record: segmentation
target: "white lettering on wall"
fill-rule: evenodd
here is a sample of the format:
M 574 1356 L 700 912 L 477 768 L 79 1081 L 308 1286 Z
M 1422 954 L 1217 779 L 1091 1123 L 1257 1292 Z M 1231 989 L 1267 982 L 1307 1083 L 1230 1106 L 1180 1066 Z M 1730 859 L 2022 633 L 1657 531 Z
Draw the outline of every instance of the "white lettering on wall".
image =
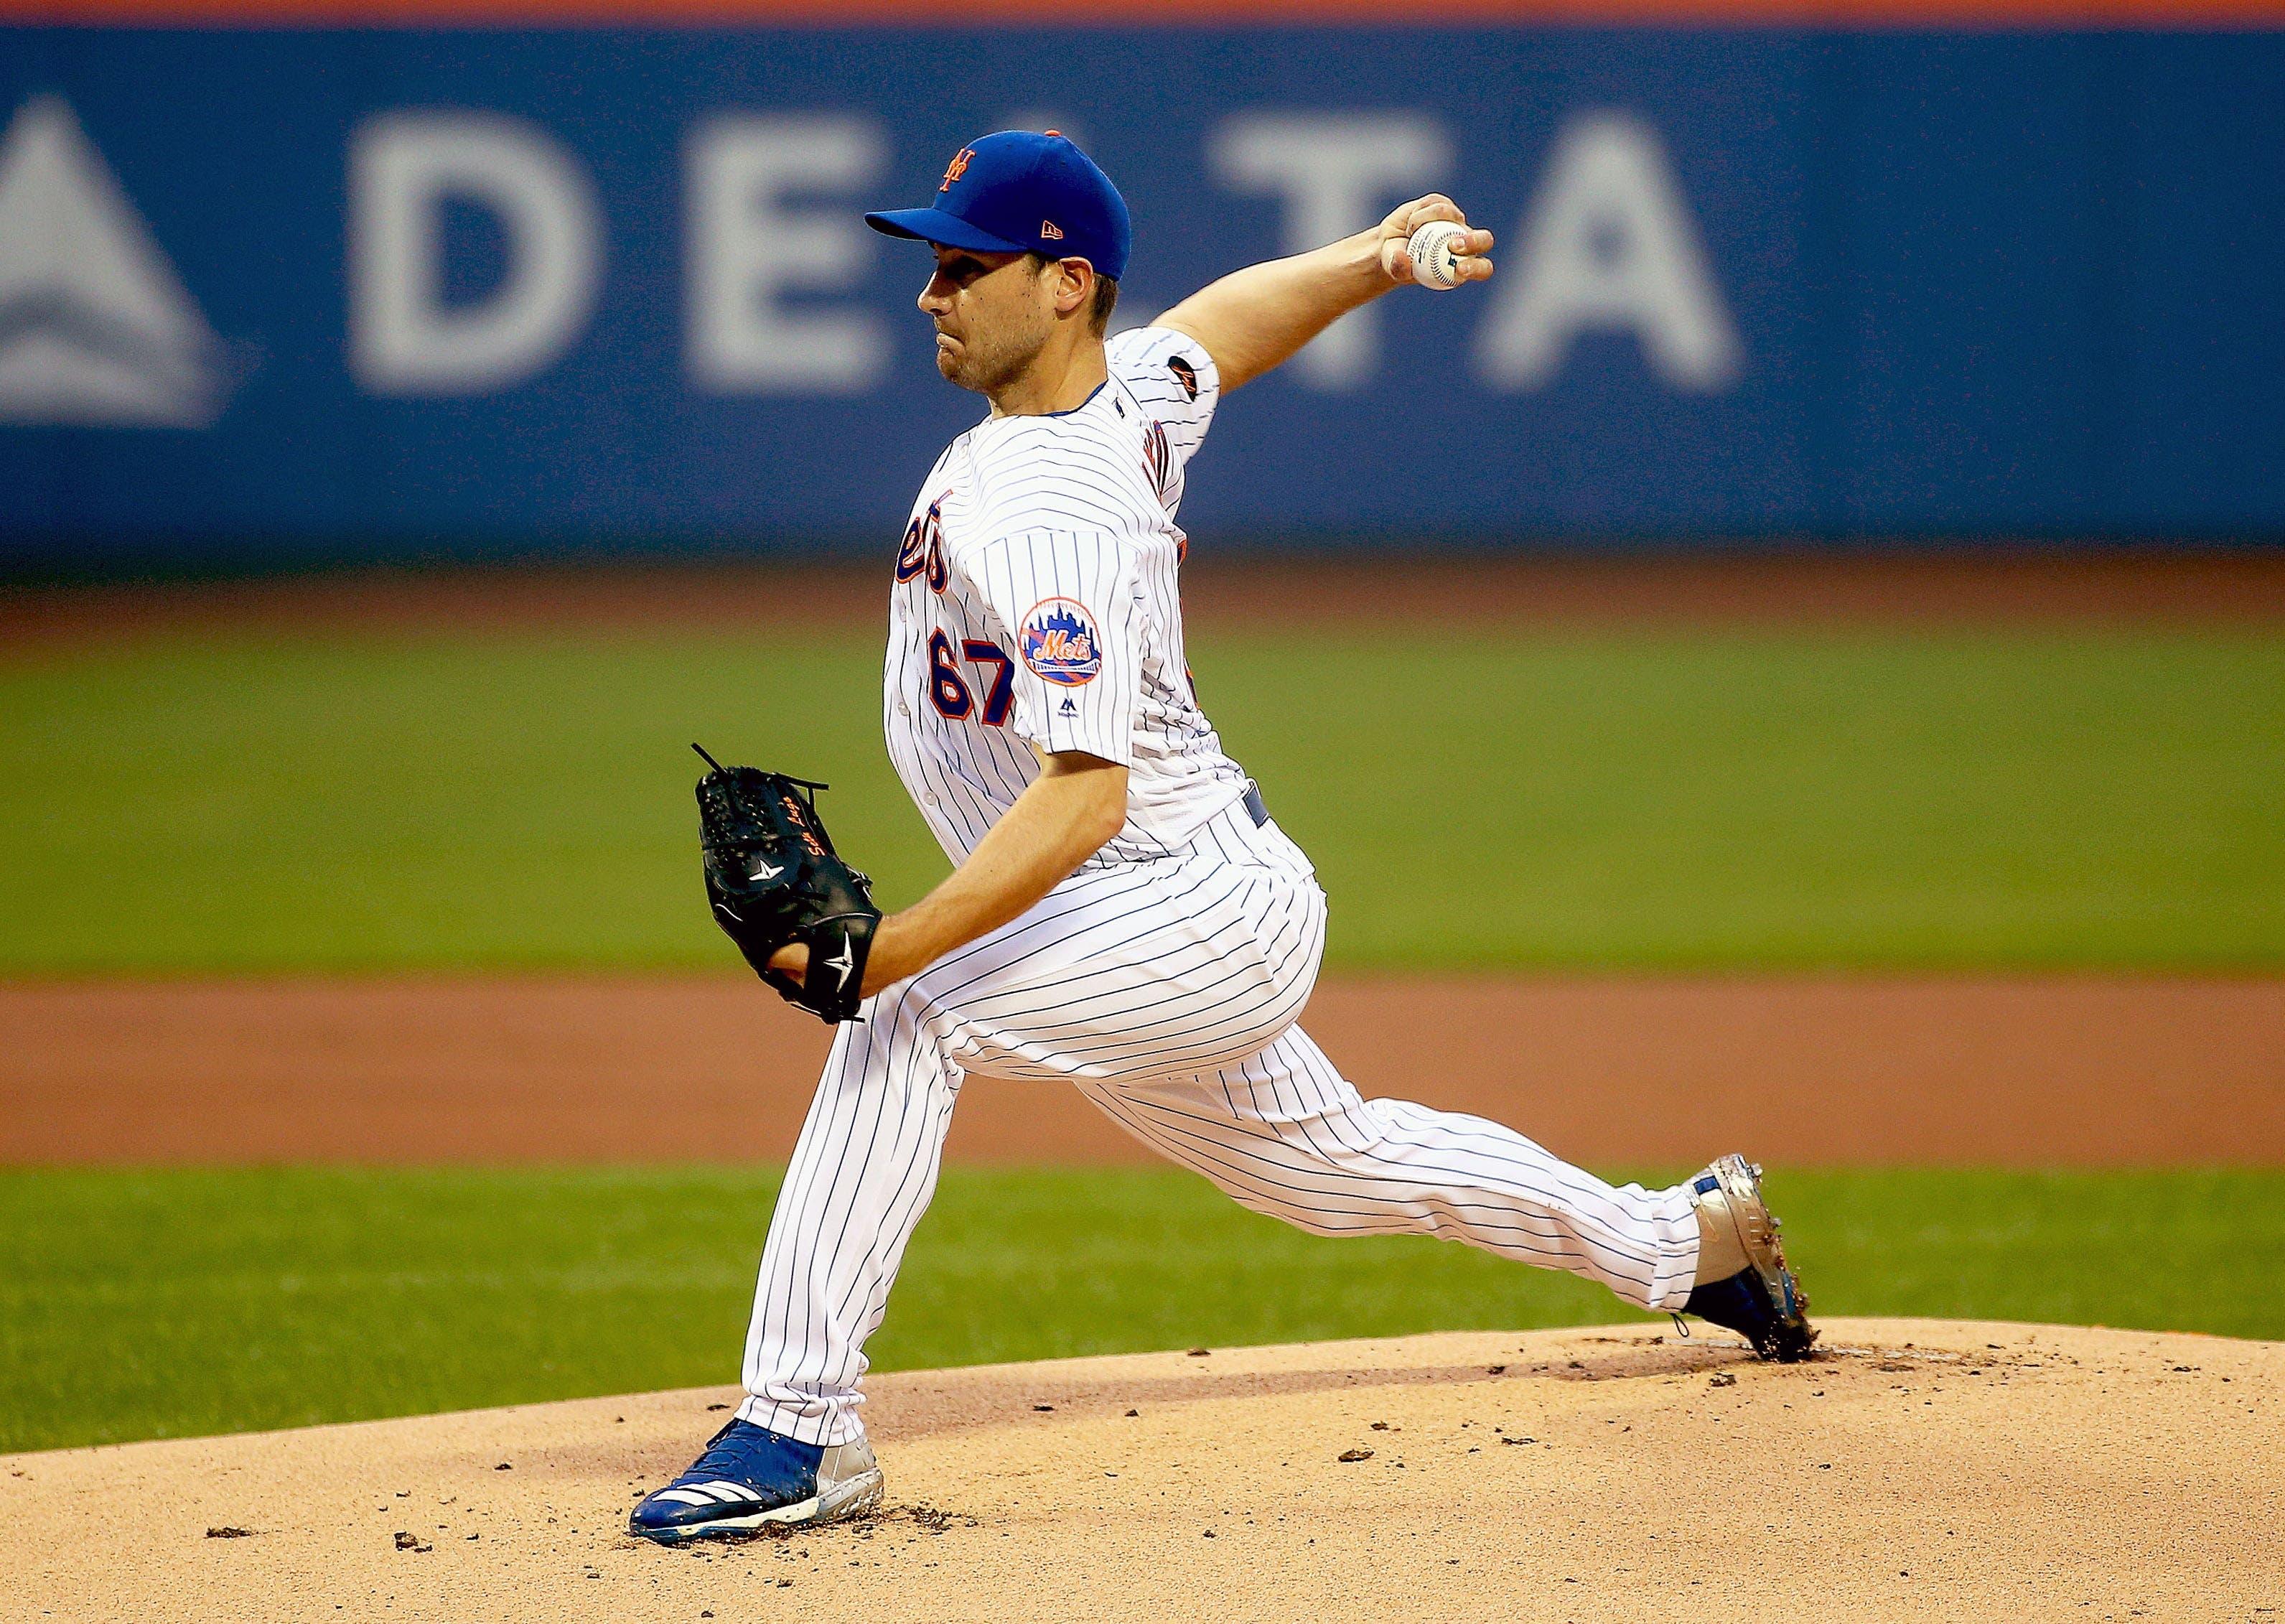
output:
M 1493 305 L 1478 336 L 1479 373 L 1491 387 L 1527 390 L 1545 386 L 1559 373 L 1574 339 L 1584 332 L 1632 332 L 1653 371 L 1676 388 L 1711 392 L 1733 382 L 1742 365 L 1742 347 L 1664 147 L 1654 129 L 1629 114 L 1606 111 L 1575 115 L 1560 130 L 1543 179 L 1519 233 L 1520 250 L 1492 282 Z
M 1374 114 L 1338 115 L 1240 115 L 1224 122 L 1211 137 L 1207 161 L 1217 179 L 1236 192 L 1274 194 L 1283 200 L 1283 250 L 1292 254 L 1323 246 L 1377 224 L 1397 200 L 1436 186 L 1453 165 L 1452 147 L 1440 123 L 1421 115 Z M 1290 365 L 1303 382 L 1320 389 L 1351 389 L 1365 384 L 1379 365 L 1378 313 L 1369 304 L 1340 318 L 1307 346 Z
M 695 386 L 716 393 L 859 393 L 874 387 L 888 365 L 890 343 L 876 313 L 848 306 L 791 305 L 783 297 L 791 291 L 842 290 L 861 280 L 871 262 L 876 239 L 849 202 L 797 208 L 789 199 L 797 192 L 848 193 L 880 179 L 886 145 L 876 123 L 853 118 L 724 117 L 709 120 L 692 133 L 686 152 L 687 373 Z
M 592 185 L 582 166 L 541 129 L 523 121 L 494 114 L 423 110 L 390 113 L 367 121 L 352 137 L 349 162 L 349 321 L 352 367 L 362 386 L 377 394 L 408 396 L 466 396 L 492 393 L 524 381 L 556 362 L 581 333 L 593 310 L 601 276 L 601 231 Z M 506 235 L 506 269 L 499 285 L 479 301 L 450 304 L 444 298 L 441 218 L 446 199 L 460 200 L 491 213 Z

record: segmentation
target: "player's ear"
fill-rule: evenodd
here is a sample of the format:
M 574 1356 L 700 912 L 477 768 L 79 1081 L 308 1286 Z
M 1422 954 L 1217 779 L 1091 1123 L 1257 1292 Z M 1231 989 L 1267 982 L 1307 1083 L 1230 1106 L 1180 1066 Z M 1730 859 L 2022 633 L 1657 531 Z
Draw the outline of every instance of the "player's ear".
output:
M 1090 262 L 1079 258 L 1069 258 L 1054 263 L 1056 278 L 1052 286 L 1056 309 L 1058 316 L 1070 316 L 1085 310 L 1092 301 L 1095 275 Z

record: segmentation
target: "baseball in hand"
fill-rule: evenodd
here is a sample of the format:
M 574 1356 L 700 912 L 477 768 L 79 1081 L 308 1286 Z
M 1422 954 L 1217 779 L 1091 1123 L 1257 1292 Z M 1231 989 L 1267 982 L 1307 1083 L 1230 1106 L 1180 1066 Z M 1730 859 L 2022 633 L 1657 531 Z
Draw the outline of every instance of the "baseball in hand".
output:
M 1420 286 L 1435 291 L 1448 291 L 1458 287 L 1463 280 L 1457 245 L 1466 234 L 1466 228 L 1451 221 L 1432 220 L 1413 230 L 1404 249 L 1412 267 L 1414 280 Z

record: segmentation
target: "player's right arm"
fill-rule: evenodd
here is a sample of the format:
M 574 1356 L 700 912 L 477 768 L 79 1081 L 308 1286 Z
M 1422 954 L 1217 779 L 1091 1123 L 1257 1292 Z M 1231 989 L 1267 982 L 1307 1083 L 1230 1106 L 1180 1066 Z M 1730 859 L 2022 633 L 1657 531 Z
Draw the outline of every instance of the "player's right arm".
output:
M 1194 338 L 1212 356 L 1224 391 L 1235 388 L 1283 363 L 1338 318 L 1413 278 L 1404 247 L 1414 229 L 1434 219 L 1466 224 L 1461 209 L 1442 194 L 1431 194 L 1395 208 L 1379 225 L 1319 249 L 1247 267 L 1209 284 L 1153 323 Z M 1463 279 L 1478 281 L 1492 275 L 1492 232 L 1472 229 L 1457 246 Z
M 1141 620 L 1132 550 L 1109 531 L 1025 529 L 985 545 L 954 550 L 948 566 L 988 608 L 999 630 L 980 647 L 997 666 L 1005 684 L 961 694 L 949 715 L 981 726 L 1005 726 L 1033 749 L 1041 769 L 947 879 L 919 903 L 880 922 L 862 983 L 868 995 L 925 969 L 952 952 L 1021 916 L 1118 835 L 1127 819 L 1140 671 Z M 805 974 L 806 950 L 797 945 L 781 950 L 773 966 L 792 975 Z
M 866 965 L 861 993 L 867 997 L 920 972 L 968 943 L 1020 917 L 1119 832 L 1127 817 L 1128 768 L 1080 751 L 1041 752 L 1041 774 L 1026 787 L 959 867 L 919 903 L 880 921 Z M 771 965 L 797 979 L 805 979 L 810 950 L 797 943 L 779 949 Z
M 1083 752 L 1041 753 L 1041 774 L 1022 792 L 959 867 L 919 903 L 882 921 L 865 980 L 868 993 L 918 973 L 973 940 L 1020 917 L 1119 833 L 1127 817 L 1128 769 Z

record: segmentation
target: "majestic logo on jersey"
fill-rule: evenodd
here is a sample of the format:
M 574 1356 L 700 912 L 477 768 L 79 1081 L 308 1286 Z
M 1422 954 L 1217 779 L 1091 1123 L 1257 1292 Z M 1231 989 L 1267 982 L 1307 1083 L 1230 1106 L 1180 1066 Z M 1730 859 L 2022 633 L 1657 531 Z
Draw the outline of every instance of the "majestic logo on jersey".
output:
M 1020 655 L 1028 669 L 1044 681 L 1065 686 L 1079 686 L 1094 679 L 1101 671 L 1103 662 L 1101 639 L 1088 610 L 1074 600 L 1054 596 L 1034 606 L 1025 617 L 1018 639 Z
M 61 98 L 40 94 L 23 104 L 0 141 L 0 423 L 204 428 L 218 415 L 230 382 L 221 345 L 128 197 Z
M 1186 359 L 1179 356 L 1171 356 L 1167 362 L 1168 368 L 1190 400 L 1195 401 L 1198 396 L 1199 385 L 1196 371 Z
M 949 162 L 939 188 L 940 192 L 949 192 L 952 186 L 962 177 L 974 156 L 972 148 L 963 147 Z
M 1040 237 L 1046 240 L 1064 240 L 1065 233 L 1051 221 L 1043 220 L 1040 231 Z

